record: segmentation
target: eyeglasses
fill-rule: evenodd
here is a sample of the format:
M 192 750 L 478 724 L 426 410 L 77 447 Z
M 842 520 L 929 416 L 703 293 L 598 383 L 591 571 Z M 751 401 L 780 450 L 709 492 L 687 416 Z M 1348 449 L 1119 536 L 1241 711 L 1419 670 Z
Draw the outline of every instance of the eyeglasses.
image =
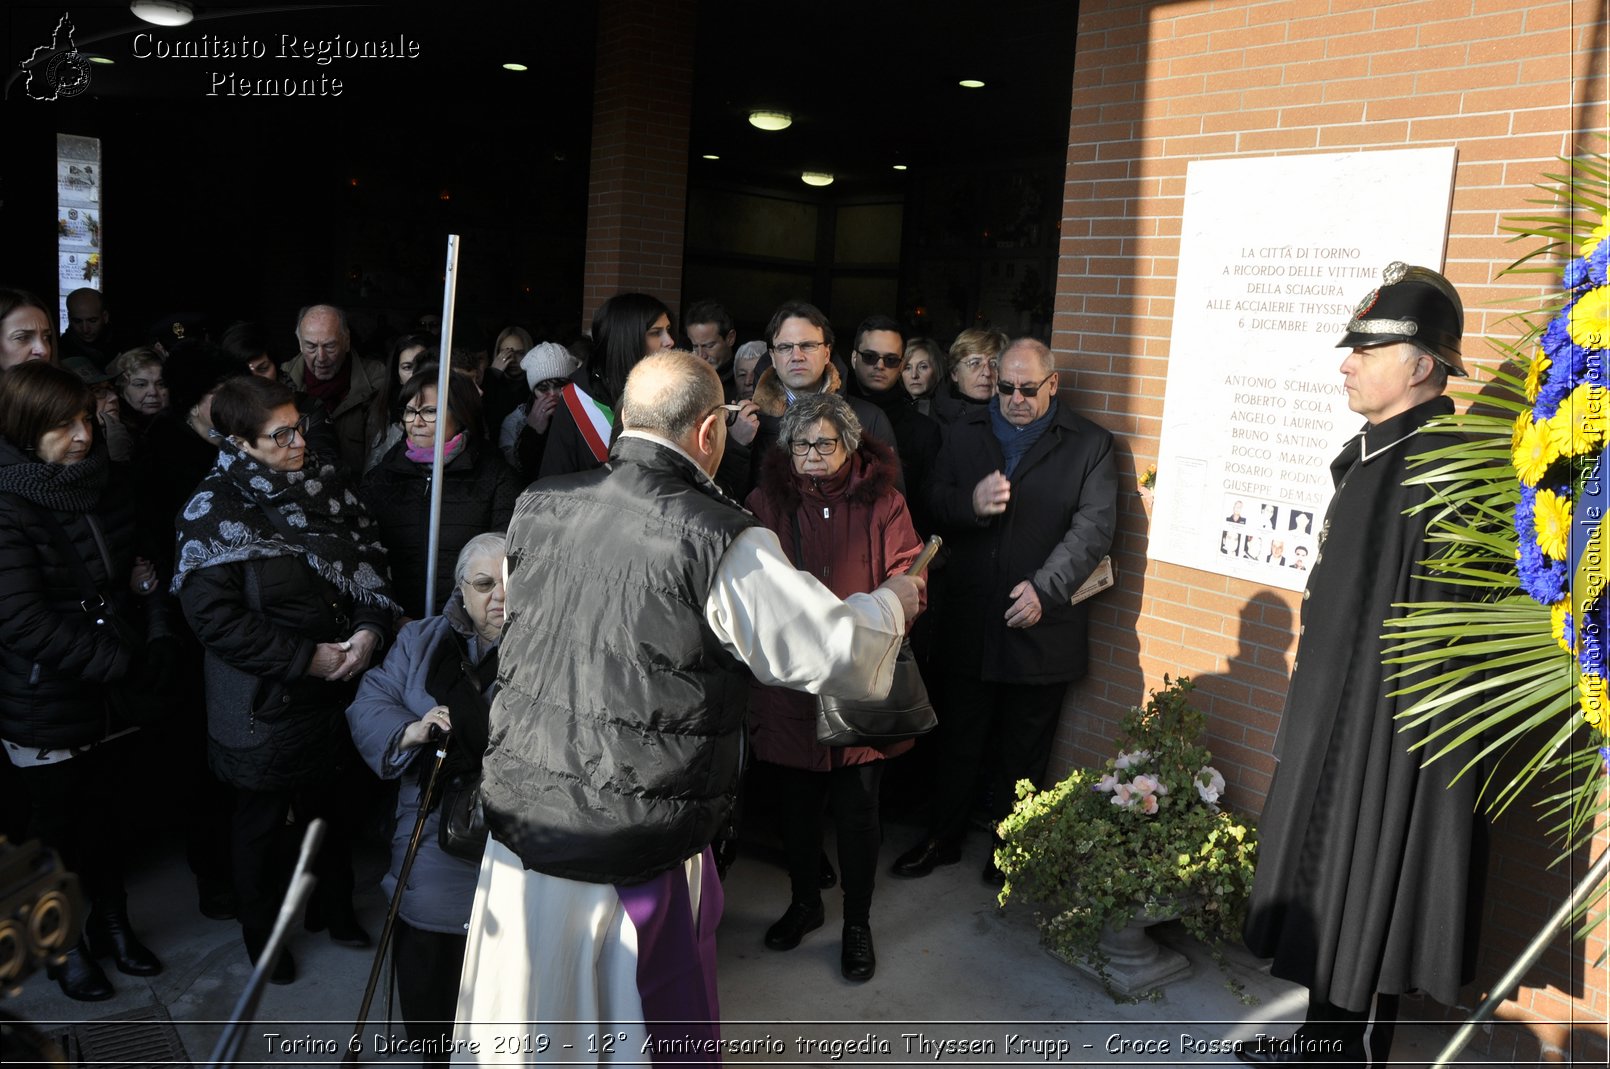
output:
M 880 364 L 887 369 L 898 369 L 904 361 L 904 356 L 891 353 L 880 353 L 862 350 L 857 350 L 856 355 L 869 367 Z
M 553 378 L 538 382 L 532 389 L 534 393 L 549 393 L 562 391 L 567 384 L 568 379 L 560 378 Z
M 282 427 L 258 436 L 271 438 L 275 445 L 281 448 L 287 448 L 293 443 L 297 436 L 301 436 L 305 442 L 309 421 L 308 416 L 302 416 L 295 425 Z
M 840 438 L 824 438 L 814 441 L 794 440 L 790 441 L 789 446 L 794 456 L 804 456 L 813 450 L 819 455 L 825 457 L 834 455 L 838 450 L 840 443 Z
M 735 424 L 743 406 L 739 403 L 728 403 L 719 405 L 712 409 L 712 413 L 716 411 L 725 411 L 725 425 L 730 427 Z
M 490 577 L 483 576 L 465 580 L 464 584 L 480 594 L 488 594 L 502 585 L 502 580 Z
M 438 413 L 437 406 L 421 407 L 405 407 L 402 411 L 403 421 L 420 420 L 430 425 L 437 421 Z
M 982 356 L 973 356 L 960 361 L 958 366 L 972 372 L 976 372 L 987 365 L 993 371 L 998 365 L 998 360 Z
M 1057 373 L 1053 372 L 1035 384 L 1015 384 L 1002 381 L 997 383 L 996 388 L 1003 397 L 1010 397 L 1015 392 L 1021 393 L 1025 399 L 1032 399 L 1036 397 L 1039 391 L 1050 378 Z
M 787 358 L 796 350 L 807 356 L 813 356 L 820 352 L 826 347 L 826 343 L 821 341 L 805 341 L 807 342 L 791 343 L 787 342 L 774 344 L 771 347 L 772 352 L 779 357 Z

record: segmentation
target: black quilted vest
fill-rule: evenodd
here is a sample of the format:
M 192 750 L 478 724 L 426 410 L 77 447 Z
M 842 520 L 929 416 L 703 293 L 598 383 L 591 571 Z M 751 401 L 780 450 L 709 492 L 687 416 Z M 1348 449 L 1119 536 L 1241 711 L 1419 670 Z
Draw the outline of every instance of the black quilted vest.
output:
M 742 664 L 723 650 L 704 621 L 704 608 L 720 561 L 735 538 L 757 521 L 711 486 L 684 457 L 651 441 L 623 437 L 614 444 L 610 462 L 603 469 L 544 480 L 520 497 L 509 530 L 508 626 L 501 648 L 500 692 L 491 714 L 489 746 L 483 764 L 483 796 L 490 833 L 520 856 L 527 868 L 554 876 L 596 883 L 636 883 L 668 870 L 710 843 L 727 819 L 739 771 L 739 744 L 750 678 Z

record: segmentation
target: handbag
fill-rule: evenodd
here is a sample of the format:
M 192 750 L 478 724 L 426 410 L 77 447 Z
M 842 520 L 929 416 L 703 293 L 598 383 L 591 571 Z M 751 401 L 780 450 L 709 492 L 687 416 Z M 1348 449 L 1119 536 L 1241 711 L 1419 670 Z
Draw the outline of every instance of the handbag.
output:
M 438 828 L 438 845 L 448 854 L 478 863 L 485 852 L 488 839 L 488 831 L 480 795 L 481 774 L 477 771 L 473 773 L 459 773 L 450 777 L 443 788 Z
M 440 810 L 438 824 L 438 845 L 447 854 L 478 863 L 485 852 L 489 835 L 480 793 L 481 775 L 479 755 L 477 751 L 474 768 L 454 772 L 448 775 L 440 791 Z M 442 695 L 456 715 L 463 713 L 463 701 L 483 700 L 482 672 L 465 655 L 458 658 L 459 675 L 453 688 L 460 701 L 454 702 L 447 692 Z M 497 651 L 493 650 L 482 667 L 490 666 L 495 676 Z M 468 716 L 454 715 L 455 723 L 467 721 Z M 469 693 L 465 693 L 457 684 L 468 683 Z
M 883 746 L 918 737 L 932 731 L 937 725 L 937 720 L 910 643 L 906 637 L 897 655 L 889 694 L 881 700 L 851 700 L 818 695 L 816 706 L 816 739 L 819 744 L 831 747 L 866 746 Z M 803 561 L 801 528 L 796 511 L 792 518 L 797 563 Z M 921 557 L 913 572 L 920 574 L 938 545 Z
M 937 719 L 908 639 L 903 641 L 896 659 L 892 683 L 887 697 L 880 700 L 850 700 L 818 695 L 816 714 L 817 743 L 831 747 L 862 746 L 882 746 L 918 737 L 932 731 L 937 725 Z

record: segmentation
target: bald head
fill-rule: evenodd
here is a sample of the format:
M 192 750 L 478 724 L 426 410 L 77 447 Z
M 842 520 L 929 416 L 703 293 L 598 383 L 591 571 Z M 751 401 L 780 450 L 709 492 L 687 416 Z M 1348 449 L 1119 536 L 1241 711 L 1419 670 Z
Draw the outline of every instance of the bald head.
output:
M 103 299 L 99 291 L 92 288 L 80 288 L 69 294 L 66 301 L 70 332 L 84 342 L 93 344 L 98 340 L 108 321 Z
M 298 318 L 296 334 L 307 372 L 312 378 L 322 381 L 335 377 L 346 361 L 350 347 L 350 336 L 344 311 L 331 305 L 314 305 L 303 309 Z
M 1001 353 L 1003 363 L 1008 353 L 1031 354 L 1041 375 L 1050 374 L 1055 368 L 1054 359 L 1051 351 L 1045 344 L 1034 338 L 1024 337 L 1015 340 Z
M 723 400 L 722 386 L 717 372 L 703 360 L 686 351 L 670 350 L 643 358 L 628 375 L 622 396 L 621 415 L 623 428 L 650 433 L 685 446 L 688 436 L 697 434 L 701 423 Z

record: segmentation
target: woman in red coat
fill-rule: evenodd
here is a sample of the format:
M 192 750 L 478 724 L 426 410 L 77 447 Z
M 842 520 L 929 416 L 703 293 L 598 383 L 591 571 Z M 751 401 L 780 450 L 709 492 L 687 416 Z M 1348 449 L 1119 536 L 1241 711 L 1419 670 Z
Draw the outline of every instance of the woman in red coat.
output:
M 904 499 L 894 486 L 896 459 L 891 447 L 862 435 L 860 424 L 847 401 L 833 394 L 814 394 L 797 399 L 782 418 L 778 447 L 765 457 L 758 487 L 746 504 L 777 537 L 796 566 L 813 574 L 840 597 L 872 590 L 890 576 L 905 572 L 922 550 Z M 825 920 L 820 890 L 821 817 L 825 802 L 834 818 L 844 898 L 841 968 L 846 979 L 870 980 L 876 964 L 868 919 L 880 842 L 878 795 L 883 760 L 912 746 L 909 741 L 882 749 L 866 747 L 827 748 L 815 742 L 815 697 L 801 692 L 757 685 L 752 703 L 751 734 L 756 758 L 773 766 L 767 769 L 782 798 L 784 843 L 793 897 L 786 913 L 766 932 L 765 945 L 776 950 L 790 950 Z

